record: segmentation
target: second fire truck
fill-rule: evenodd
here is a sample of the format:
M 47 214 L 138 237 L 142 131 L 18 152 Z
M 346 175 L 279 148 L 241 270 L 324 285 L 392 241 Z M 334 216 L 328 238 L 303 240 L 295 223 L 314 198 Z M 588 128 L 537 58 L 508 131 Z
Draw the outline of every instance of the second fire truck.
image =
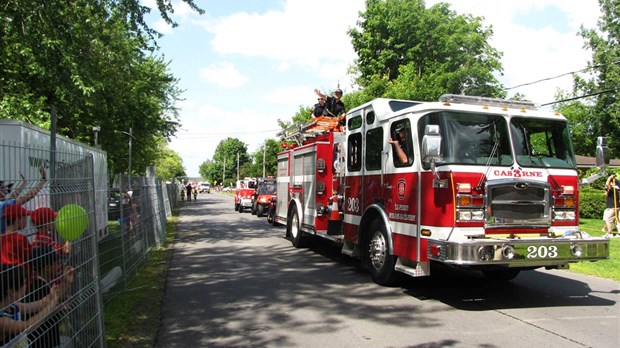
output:
M 286 225 L 286 232 L 295 247 L 305 247 L 310 237 L 323 237 L 341 245 L 342 253 L 359 258 L 376 283 L 386 285 L 395 284 L 402 275 L 428 276 L 433 262 L 481 271 L 491 279 L 510 280 L 522 271 L 539 268 L 566 269 L 572 262 L 601 260 L 609 257 L 609 240 L 592 237 L 579 229 L 579 181 L 568 123 L 561 114 L 543 110 L 531 103 L 476 97 L 445 95 L 437 103 L 387 99 L 376 99 L 347 112 L 344 129 L 335 125 L 329 132 L 307 126 L 285 135 L 286 139 L 296 143 L 278 155 L 277 196 L 275 222 Z M 604 138 L 598 138 L 597 163 L 604 172 Z

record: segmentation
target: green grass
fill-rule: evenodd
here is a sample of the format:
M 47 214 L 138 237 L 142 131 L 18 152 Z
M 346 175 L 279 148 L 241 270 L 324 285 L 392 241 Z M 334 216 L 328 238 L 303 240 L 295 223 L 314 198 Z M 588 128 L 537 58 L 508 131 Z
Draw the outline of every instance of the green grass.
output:
M 172 255 L 171 242 L 176 234 L 176 227 L 178 220 L 178 212 L 175 211 L 167 223 L 166 230 L 166 240 L 160 249 L 154 250 L 150 256 L 144 268 L 134 280 L 130 282 L 127 289 L 109 301 L 104 307 L 104 314 L 105 332 L 107 347 L 113 348 L 118 347 L 153 347 L 159 327 L 161 314 L 161 306 L 164 295 L 168 270 Z
M 570 266 L 570 271 L 612 279 L 620 282 L 620 238 L 610 238 L 610 259 L 593 262 L 583 262 L 572 264 Z M 602 219 L 580 219 L 580 229 L 586 231 L 589 235 L 602 237 L 605 234 L 601 230 L 603 223 Z

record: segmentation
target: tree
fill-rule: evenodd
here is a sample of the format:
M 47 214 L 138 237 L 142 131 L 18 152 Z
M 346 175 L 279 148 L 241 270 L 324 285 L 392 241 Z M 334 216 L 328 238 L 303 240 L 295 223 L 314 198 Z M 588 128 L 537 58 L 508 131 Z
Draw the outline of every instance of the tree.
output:
M 590 101 L 576 100 L 566 102 L 562 102 L 554 105 L 554 109 L 562 113 L 567 119 L 571 130 L 574 150 L 576 154 L 591 156 L 595 156 L 596 141 L 600 127 L 600 122 L 598 117 L 596 117 L 594 105 Z M 574 94 L 560 91 L 555 96 L 555 100 L 565 100 L 574 98 Z
M 132 152 L 133 162 L 132 171 L 140 173 L 158 157 L 154 150 L 157 142 L 174 135 L 179 125 L 177 111 L 174 106 L 181 92 L 177 87 L 177 79 L 168 72 L 168 64 L 161 58 L 151 55 L 157 48 L 154 39 L 158 35 L 145 24 L 143 15 L 151 11 L 137 0 L 103 0 L 49 1 L 17 0 L 4 5 L 0 17 L 0 93 L 0 117 L 23 120 L 46 128 L 50 128 L 53 110 L 57 112 L 57 132 L 85 143 L 93 143 L 92 126 L 102 127 L 99 134 L 100 144 L 109 154 L 110 173 L 125 170 L 128 156 L 127 137 L 122 134 L 132 128 L 136 141 Z M 157 0 L 157 5 L 164 19 L 175 26 L 168 16 L 173 10 L 169 0 Z M 201 13 L 191 0 L 183 0 L 195 10 Z
M 592 50 L 592 61 L 588 64 L 594 77 L 590 78 L 575 76 L 573 96 L 595 94 L 594 99 L 591 105 L 587 103 L 564 103 L 558 106 L 562 112 L 569 117 L 574 132 L 575 143 L 589 145 L 591 149 L 581 149 L 577 152 L 592 155 L 594 151 L 594 142 L 597 136 L 603 135 L 608 137 L 609 155 L 612 159 L 620 156 L 620 99 L 618 99 L 618 91 L 620 84 L 620 0 L 599 0 L 602 16 L 598 22 L 598 29 L 591 29 L 581 28 L 581 35 L 585 41 L 584 46 Z
M 238 139 L 230 137 L 219 142 L 215 150 L 212 160 L 207 160 L 199 166 L 199 173 L 204 177 L 211 181 L 224 182 L 225 186 L 231 182 L 236 181 L 237 177 L 238 164 L 241 177 L 245 167 L 251 164 L 251 159 L 247 152 L 247 145 Z
M 374 97 L 387 97 L 420 100 L 437 100 L 440 95 L 446 93 L 465 94 L 495 97 L 505 97 L 501 84 L 494 78 L 494 73 L 501 73 L 500 53 L 487 43 L 492 34 L 492 30 L 482 26 L 482 18 L 469 15 L 458 15 L 449 9 L 449 5 L 442 2 L 426 10 L 424 0 L 366 0 L 366 11 L 359 14 L 358 27 L 348 31 L 358 58 L 352 70 L 358 74 L 356 81 L 363 88 L 371 88 L 372 92 L 365 94 Z
M 154 165 L 156 169 L 156 175 L 163 180 L 170 180 L 170 181 L 176 177 L 182 177 L 187 176 L 183 167 L 183 162 L 181 156 L 176 152 L 169 148 L 166 143 L 160 140 L 158 148 L 158 156 L 154 162 Z

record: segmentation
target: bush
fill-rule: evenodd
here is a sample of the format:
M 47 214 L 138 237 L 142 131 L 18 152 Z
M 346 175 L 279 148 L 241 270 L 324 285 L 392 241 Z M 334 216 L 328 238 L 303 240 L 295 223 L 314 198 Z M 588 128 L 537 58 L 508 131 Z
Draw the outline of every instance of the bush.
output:
M 582 188 L 579 194 L 579 200 L 580 218 L 584 218 L 601 219 L 603 212 L 605 208 L 605 198 L 604 191 L 591 188 Z
M 580 188 L 579 199 L 580 218 L 602 219 L 603 212 L 606 204 L 605 202 L 604 187 L 608 176 L 606 176 L 598 179 L 588 186 Z M 584 172 L 580 173 L 580 180 L 591 176 L 592 175 L 600 172 L 598 168 L 591 168 Z M 620 177 L 619 170 L 617 169 L 607 168 L 607 175 L 614 173 Z

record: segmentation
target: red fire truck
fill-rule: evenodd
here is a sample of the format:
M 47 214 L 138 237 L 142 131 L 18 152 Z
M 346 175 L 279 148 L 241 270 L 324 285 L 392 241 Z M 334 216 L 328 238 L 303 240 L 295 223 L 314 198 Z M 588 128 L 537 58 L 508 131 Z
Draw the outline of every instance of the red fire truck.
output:
M 257 182 L 256 178 L 245 178 L 242 180 L 238 180 L 237 182 L 235 194 L 234 199 L 234 205 L 235 211 L 238 211 L 239 213 L 243 213 L 244 209 L 248 208 L 249 210 L 252 206 L 252 199 L 256 190 Z
M 348 112 L 345 119 L 346 130 L 322 132 L 310 127 L 303 127 L 283 135 L 292 145 L 278 155 L 277 198 L 274 222 L 286 225 L 286 233 L 295 247 L 305 247 L 310 237 L 323 237 L 341 245 L 343 254 L 359 258 L 377 284 L 387 285 L 396 283 L 402 275 L 430 276 L 431 263 L 482 271 L 489 279 L 508 280 L 517 276 L 520 271 L 538 268 L 565 269 L 573 262 L 602 260 L 609 257 L 609 240 L 592 237 L 579 229 L 579 180 L 567 121 L 561 114 L 539 109 L 532 103 L 477 97 L 445 95 L 437 102 L 421 102 L 387 99 L 375 99 Z M 599 138 L 597 164 L 604 174 L 604 138 Z

